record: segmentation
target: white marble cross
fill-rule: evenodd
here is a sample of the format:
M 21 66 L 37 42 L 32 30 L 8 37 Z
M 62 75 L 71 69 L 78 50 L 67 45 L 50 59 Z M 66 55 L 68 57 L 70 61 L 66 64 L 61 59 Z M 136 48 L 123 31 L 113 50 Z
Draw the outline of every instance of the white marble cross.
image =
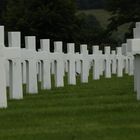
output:
M 122 46 L 122 53 L 124 56 L 124 65 L 125 73 L 128 74 L 129 70 L 128 62 L 128 58 L 127 53 L 128 53 L 127 48 L 127 43 L 123 43 Z
M 103 52 L 102 50 L 99 51 L 100 57 L 100 61 L 99 59 L 100 63 L 100 69 L 99 67 L 100 71 L 100 75 L 103 76 L 104 69 L 104 65 Z
M 37 59 L 40 60 L 41 64 L 41 88 L 44 89 L 51 89 L 51 60 L 50 45 L 50 40 L 48 39 L 41 39 L 40 41 L 41 45 L 41 49 L 40 50 L 37 54 Z
M 4 50 L 4 55 L 6 59 L 9 63 L 9 81 L 10 91 L 9 96 L 10 94 L 10 99 L 23 99 L 23 95 L 22 82 L 21 65 L 21 55 L 20 51 L 21 47 L 21 37 L 20 32 L 9 32 L 8 35 L 8 42 L 9 47 L 5 47 Z
M 112 62 L 111 66 L 112 72 L 112 74 L 116 74 L 117 72 L 117 66 L 116 55 L 116 51 L 114 50 L 111 51 L 111 55 L 112 59 L 111 57 Z
M 132 54 L 128 54 L 128 74 L 129 76 L 133 76 L 134 74 L 134 56 Z
M 122 77 L 123 75 L 123 70 L 124 60 L 124 56 L 122 54 L 122 48 L 121 47 L 117 47 L 116 49 L 116 53 L 117 67 L 117 77 Z
M 93 79 L 95 80 L 99 80 L 100 78 L 100 74 L 101 70 L 100 72 L 101 66 L 99 65 L 101 65 L 100 61 L 101 57 L 99 50 L 99 46 L 94 46 L 92 47 L 93 53 Z
M 76 69 L 76 73 L 81 74 L 81 61 L 78 59 L 76 59 L 76 65 L 75 63 L 76 67 L 75 65 Z M 80 53 L 76 52 L 76 56 L 79 56 L 79 54 Z
M 3 101 L 0 101 L 0 107 L 7 107 L 6 86 L 6 81 L 5 72 L 8 72 L 8 75 L 7 73 L 9 80 L 8 84 L 10 87 L 10 91 L 9 96 L 10 94 L 10 99 L 21 99 L 23 98 L 22 83 L 21 66 L 21 59 L 20 46 L 21 48 L 20 32 L 9 32 L 8 35 L 8 42 L 9 47 L 5 47 L 4 40 L 4 26 L 0 26 L 0 36 L 1 50 L 3 58 L 2 57 L 0 61 L 1 73 L 0 71 L 1 76 L 0 77 L 2 78 L 1 83 L 2 87 L 0 89 L 1 93 L 2 91 L 0 98 Z M 9 66 L 3 67 L 3 66 L 2 62 L 6 63 L 3 65 L 5 66 L 5 64 Z M 8 70 L 4 69 L 7 68 L 8 68 Z M 5 61 L 7 61 L 8 62 L 3 62 Z
M 4 31 L 4 27 L 2 26 L 0 26 L 0 108 L 6 108 L 7 106 L 7 102 L 6 87 L 6 80 L 5 65 L 5 60 L 3 52 L 4 46 L 4 34 L 3 36 Z
M 41 67 L 42 63 L 39 59 L 37 62 L 37 79 L 40 83 L 42 80 L 42 65 Z M 41 50 L 39 48 L 38 52 Z M 39 53 L 37 53 L 37 54 L 38 54 Z
M 127 42 L 127 46 L 128 50 L 127 48 L 128 53 L 127 51 L 128 63 L 128 73 L 130 76 L 134 74 L 134 58 L 133 54 L 137 53 L 139 50 L 138 44 L 139 40 L 140 39 L 136 38 L 134 39 L 128 39 Z
M 22 83 L 25 84 L 26 84 L 26 62 L 25 61 L 21 61 L 21 65 L 22 75 Z
M 89 69 L 89 61 L 88 54 L 87 45 L 80 45 L 80 54 L 82 55 L 81 62 L 81 82 L 84 83 L 88 83 Z
M 134 73 L 134 89 L 137 93 L 137 100 L 140 100 L 140 73 L 139 75 L 140 69 L 140 31 L 139 33 L 140 29 L 140 23 L 137 23 L 136 26 L 136 28 L 134 28 L 134 39 L 128 39 L 127 41 L 128 51 L 134 55 L 134 64 L 135 68 Z
M 105 61 L 105 78 L 111 78 L 111 59 L 110 48 L 111 47 L 107 46 L 105 48 L 105 55 L 104 53 L 105 59 L 104 57 Z
M 62 51 L 62 42 L 60 41 L 56 41 L 58 42 L 54 42 L 54 53 L 52 54 L 52 58 L 54 62 L 54 66 L 55 76 L 55 86 L 58 87 L 63 87 L 64 85 L 64 76 L 63 78 L 64 74 L 64 58 L 63 60 L 64 55 Z
M 37 55 L 36 48 L 36 40 L 35 36 L 26 36 L 25 39 L 25 49 L 24 47 L 21 51 L 21 55 L 22 61 L 26 62 L 26 92 L 30 94 L 37 94 L 38 92 L 37 77 L 37 66 L 36 68 L 37 64 L 36 55 Z
M 137 100 L 140 100 L 140 72 L 139 74 L 140 70 L 140 54 L 135 54 L 135 70 L 134 83 L 134 89 L 137 93 Z
M 75 55 L 75 44 L 73 43 L 68 43 L 67 46 L 67 54 L 64 56 L 66 56 L 65 59 L 67 60 L 68 66 L 68 84 L 72 85 L 76 85 L 76 73 L 75 64 L 76 60 Z

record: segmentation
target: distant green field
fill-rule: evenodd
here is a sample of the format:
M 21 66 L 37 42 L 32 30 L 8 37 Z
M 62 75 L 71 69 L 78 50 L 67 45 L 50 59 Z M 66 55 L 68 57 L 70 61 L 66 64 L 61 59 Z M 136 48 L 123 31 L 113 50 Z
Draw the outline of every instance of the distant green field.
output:
M 106 79 L 102 77 L 100 81 L 93 81 L 91 75 L 88 84 L 81 84 L 79 78 L 77 81 L 77 86 L 70 86 L 65 83 L 65 88 L 57 88 L 53 87 L 51 91 L 40 91 L 38 95 L 26 95 L 22 101 L 8 101 L 9 105 L 8 109 L 0 110 L 0 140 L 140 140 L 140 102 L 136 101 L 136 95 L 133 91 L 133 78 L 126 75 L 122 78 L 116 78 L 114 75 L 112 79 Z
M 102 9 L 94 9 L 92 10 L 82 10 L 78 12 L 81 13 L 85 13 L 87 15 L 94 15 L 99 22 L 102 26 L 102 28 L 103 26 L 105 29 L 108 24 L 108 20 L 111 16 L 110 13 Z
M 104 28 L 106 29 L 108 24 L 109 24 L 109 18 L 111 17 L 111 13 L 103 9 L 93 9 L 91 10 L 82 10 L 78 12 L 80 13 L 84 13 L 88 15 L 90 15 L 90 14 L 95 16 L 97 20 L 98 22 L 99 20 L 100 25 Z M 113 36 L 115 38 L 121 39 L 124 38 L 124 34 L 128 31 L 129 24 L 127 24 L 120 26 L 118 29 L 118 31 L 114 31 Z

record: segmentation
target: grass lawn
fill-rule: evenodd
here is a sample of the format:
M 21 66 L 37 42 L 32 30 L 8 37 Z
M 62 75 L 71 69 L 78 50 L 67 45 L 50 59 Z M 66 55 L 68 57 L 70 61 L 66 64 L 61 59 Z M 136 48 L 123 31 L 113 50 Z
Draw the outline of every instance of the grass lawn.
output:
M 90 76 L 88 84 L 81 84 L 77 79 L 77 86 L 70 86 L 66 84 L 64 88 L 54 88 L 49 91 L 40 91 L 38 95 L 25 95 L 24 100 L 20 101 L 8 101 L 9 106 L 8 109 L 0 110 L 0 140 L 140 140 L 140 102 L 136 101 L 136 95 L 133 91 L 133 77 L 129 77 L 125 75 L 123 78 L 116 78 L 114 75 L 112 79 L 106 79 L 102 77 L 102 79 L 98 81 L 93 81 Z

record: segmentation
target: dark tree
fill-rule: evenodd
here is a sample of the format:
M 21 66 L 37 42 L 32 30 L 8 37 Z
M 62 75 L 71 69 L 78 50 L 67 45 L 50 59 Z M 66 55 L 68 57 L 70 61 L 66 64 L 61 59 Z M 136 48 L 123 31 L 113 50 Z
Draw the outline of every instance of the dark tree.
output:
M 2 14 L 6 7 L 6 4 L 7 0 L 0 0 L 0 24 L 2 24 Z
M 140 21 L 140 1 L 138 0 L 106 0 L 106 9 L 111 12 L 110 24 L 108 26 L 108 31 L 111 32 L 118 29 L 118 27 L 127 23 L 131 24 L 130 25 L 129 27 L 129 31 L 130 32 L 126 33 L 127 37 L 132 37 L 132 27 L 133 27 L 135 22 Z
M 76 0 L 77 2 L 78 8 L 81 9 L 97 9 L 105 7 L 104 6 L 104 0 Z
M 77 14 L 76 4 L 76 0 L 8 0 L 7 3 L 6 10 L 4 10 L 2 18 L 3 22 L 3 23 L 6 27 L 7 30 L 18 30 L 22 32 L 22 38 L 23 40 L 24 38 L 23 37 L 29 35 L 33 35 L 37 36 L 38 40 L 38 44 L 37 48 L 39 48 L 39 39 L 46 38 L 50 38 L 52 41 L 57 40 L 63 41 L 65 46 L 63 51 L 66 51 L 66 46 L 65 44 L 69 42 L 73 42 L 77 44 L 76 46 L 78 46 L 76 49 L 78 50 L 79 46 L 79 44 L 84 43 L 88 44 L 91 46 L 93 44 L 99 44 L 103 42 L 104 36 L 103 38 L 104 31 L 99 24 L 94 16 L 81 15 Z
M 19 30 L 21 31 L 23 35 L 35 35 L 39 38 L 48 38 L 56 40 L 62 40 L 66 42 L 75 41 L 75 33 L 78 28 L 76 24 L 77 21 L 75 13 L 76 12 L 76 8 L 74 0 L 9 0 L 7 4 L 6 10 L 3 15 L 4 26 L 5 25 L 7 29 L 14 30 Z

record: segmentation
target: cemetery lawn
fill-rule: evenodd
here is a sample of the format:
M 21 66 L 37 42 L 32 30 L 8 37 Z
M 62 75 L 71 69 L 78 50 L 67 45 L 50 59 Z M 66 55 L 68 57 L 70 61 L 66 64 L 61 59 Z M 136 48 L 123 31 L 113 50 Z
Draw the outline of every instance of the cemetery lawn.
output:
M 24 99 L 20 101 L 12 101 L 8 100 L 9 109 L 0 110 L 0 140 L 140 140 L 140 102 L 136 101 L 136 95 L 133 91 L 133 78 L 126 75 L 122 78 L 118 78 L 114 75 L 112 79 L 106 79 L 102 77 L 100 81 L 93 81 L 91 75 L 88 84 L 81 84 L 79 78 L 77 81 L 77 86 L 70 86 L 66 84 L 64 88 L 54 88 L 49 91 L 40 91 L 38 95 L 24 95 Z

